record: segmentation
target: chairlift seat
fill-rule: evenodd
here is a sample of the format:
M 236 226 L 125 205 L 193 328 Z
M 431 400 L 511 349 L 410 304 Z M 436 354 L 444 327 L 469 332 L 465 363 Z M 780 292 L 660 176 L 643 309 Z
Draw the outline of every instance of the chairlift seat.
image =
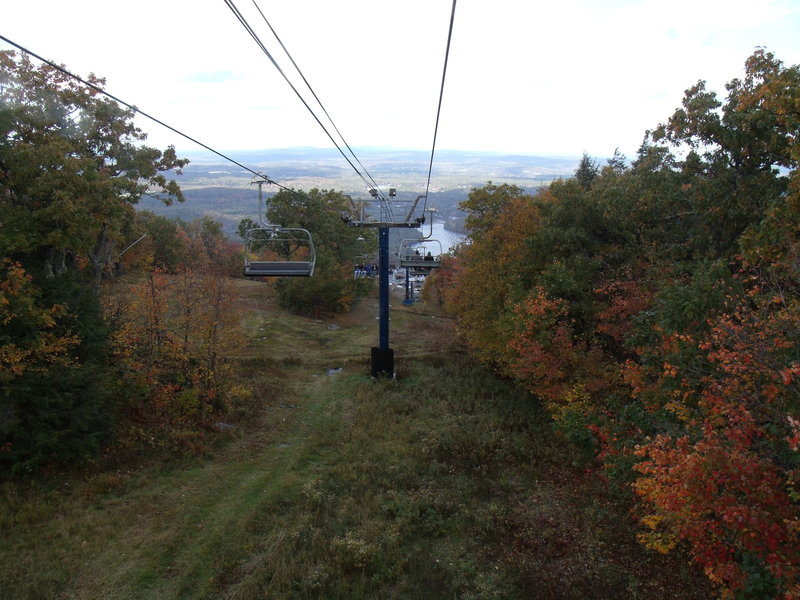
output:
M 428 271 L 432 269 L 441 267 L 442 246 L 440 241 L 433 239 L 422 238 L 420 239 L 406 239 L 401 241 L 398 256 L 400 266 Z
M 420 256 L 414 256 L 412 257 L 400 258 L 400 267 L 421 268 L 437 268 L 441 267 L 441 261 L 437 256 L 432 260 L 424 260 L 424 257 Z
M 311 235 L 307 230 L 300 228 L 286 228 L 271 225 L 252 229 L 246 232 L 245 239 L 244 276 L 267 277 L 309 277 L 313 275 L 316 259 L 316 255 Z
M 245 265 L 244 274 L 248 276 L 281 277 L 308 277 L 313 274 L 314 266 L 314 262 L 304 261 L 251 261 Z

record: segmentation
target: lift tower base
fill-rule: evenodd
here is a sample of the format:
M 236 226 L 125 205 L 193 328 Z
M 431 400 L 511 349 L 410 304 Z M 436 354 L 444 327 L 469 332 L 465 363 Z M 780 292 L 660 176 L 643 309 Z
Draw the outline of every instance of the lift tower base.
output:
M 378 347 L 371 347 L 371 375 L 373 378 L 384 377 L 394 378 L 394 353 L 393 349 L 389 348 L 382 350 Z

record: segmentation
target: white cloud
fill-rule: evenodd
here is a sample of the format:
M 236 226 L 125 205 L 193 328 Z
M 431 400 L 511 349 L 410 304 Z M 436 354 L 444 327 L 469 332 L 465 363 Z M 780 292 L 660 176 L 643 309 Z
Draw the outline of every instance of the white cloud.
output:
M 794 0 L 694 0 L 563 0 L 547 3 L 512 0 L 459 0 L 437 147 L 569 155 L 609 155 L 617 145 L 630 156 L 637 149 L 645 130 L 666 119 L 680 102 L 684 90 L 700 78 L 721 93 L 726 80 L 742 75 L 744 61 L 757 45 L 766 46 L 788 64 L 800 64 L 800 7 Z M 52 0 L 8 1 L 4 7 L 2 34 L 86 76 L 90 71 L 106 77 L 108 91 L 212 146 L 223 150 L 300 145 L 330 146 L 329 139 L 222 1 L 214 0 L 141 1 L 134 3 L 82 0 L 76 4 Z M 428 149 L 431 144 L 451 1 L 295 0 L 288 2 L 258 0 L 261 7 L 351 145 L 387 145 Z M 250 2 L 237 3 L 288 74 L 291 68 Z M 154 145 L 174 144 L 191 151 L 192 145 L 151 123 L 141 121 Z

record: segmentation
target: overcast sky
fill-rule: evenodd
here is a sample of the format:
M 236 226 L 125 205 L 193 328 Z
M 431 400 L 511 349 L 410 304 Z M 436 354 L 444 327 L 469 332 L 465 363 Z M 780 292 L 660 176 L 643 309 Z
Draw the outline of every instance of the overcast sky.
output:
M 510 152 L 552 156 L 610 156 L 616 147 L 632 158 L 646 131 L 666 119 L 680 103 L 684 90 L 702 78 L 722 96 L 725 82 L 743 75 L 744 62 L 757 46 L 764 46 L 787 65 L 800 64 L 800 0 L 478 0 L 458 0 L 436 149 Z M 92 73 L 106 78 L 106 90 L 219 151 L 308 146 L 333 147 L 327 135 L 222 0 L 73 0 L 2 0 L 0 34 L 82 76 Z M 258 4 L 351 146 L 386 146 L 430 151 L 452 0 L 258 0 Z M 234 1 L 288 75 L 292 69 L 251 0 Z M 149 121 L 137 120 L 154 146 L 175 145 L 181 153 L 200 149 L 196 145 Z M 299 88 L 321 119 L 325 118 L 307 91 Z

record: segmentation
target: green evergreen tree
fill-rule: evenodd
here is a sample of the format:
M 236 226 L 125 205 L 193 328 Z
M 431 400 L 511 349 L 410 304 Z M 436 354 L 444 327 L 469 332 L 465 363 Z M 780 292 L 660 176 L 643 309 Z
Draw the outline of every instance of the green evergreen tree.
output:
M 589 188 L 594 180 L 598 175 L 600 171 L 599 167 L 596 161 L 589 156 L 585 151 L 584 153 L 578 167 L 575 172 L 574 177 L 582 187 Z

